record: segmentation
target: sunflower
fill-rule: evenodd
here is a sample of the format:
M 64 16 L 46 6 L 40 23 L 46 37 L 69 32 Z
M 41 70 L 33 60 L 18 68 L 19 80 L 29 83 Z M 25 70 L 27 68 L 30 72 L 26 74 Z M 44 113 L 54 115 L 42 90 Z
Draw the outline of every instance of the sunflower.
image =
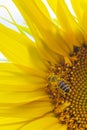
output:
M 5 129 L 14 130 L 69 130 L 87 130 L 87 31 L 87 1 L 76 0 L 67 1 L 71 3 L 72 9 L 74 13 L 72 13 L 67 4 L 65 0 L 46 0 L 30 0 L 13 0 L 13 1 L 19 10 L 26 21 L 27 27 L 20 26 L 17 23 L 13 21 L 13 24 L 18 28 L 18 32 L 12 30 L 0 24 L 0 48 L 3 54 L 7 57 L 10 62 L 8 63 L 0 63 L 0 130 L 7 130 Z M 49 10 L 53 11 L 55 17 L 51 17 Z M 29 38 L 29 34 L 34 38 L 33 40 Z

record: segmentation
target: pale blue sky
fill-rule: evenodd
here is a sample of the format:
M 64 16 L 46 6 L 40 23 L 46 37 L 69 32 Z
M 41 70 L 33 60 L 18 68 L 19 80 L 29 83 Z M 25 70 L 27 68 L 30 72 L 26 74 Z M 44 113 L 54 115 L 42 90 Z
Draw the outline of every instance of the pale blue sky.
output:
M 25 23 L 22 16 L 21 15 L 12 1 L 13 0 L 0 0 L 0 17 L 2 17 L 7 19 L 8 20 L 12 21 L 11 17 L 10 16 L 6 9 L 5 10 L 4 6 L 9 10 L 11 15 L 12 15 L 14 19 L 18 24 L 25 25 Z M 11 27 L 15 29 L 16 29 L 16 28 L 4 20 L 1 19 L 3 18 L 0 18 L 0 22 L 10 27 L 11 29 Z

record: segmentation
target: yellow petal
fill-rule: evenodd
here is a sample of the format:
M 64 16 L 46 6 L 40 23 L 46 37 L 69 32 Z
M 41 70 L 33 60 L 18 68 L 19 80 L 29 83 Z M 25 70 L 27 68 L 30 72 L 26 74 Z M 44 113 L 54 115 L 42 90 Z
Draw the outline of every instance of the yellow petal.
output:
M 5 129 L 10 130 L 16 130 L 26 121 L 22 118 L 18 118 L 6 117 L 0 117 L 0 130 L 7 130 Z
M 3 26 L 0 26 L 0 51 L 2 51 L 5 56 L 10 60 L 16 63 L 18 63 L 24 65 L 29 66 L 29 60 L 28 60 L 29 58 L 28 51 L 26 47 L 22 44 L 21 43 L 22 42 L 26 42 L 25 39 L 22 38 L 22 36 L 19 36 L 21 35 L 11 30 L 7 31 L 8 30 L 4 27 L 3 29 Z M 18 39 L 20 38 L 20 40 L 17 40 Z M 19 42 L 20 41 L 20 44 Z
M 82 6 L 84 1 L 87 1 L 85 0 L 81 1 L 83 0 L 75 0 L 77 1 L 71 0 L 71 3 L 75 13 L 77 17 L 78 21 L 82 21 L 83 13 L 83 11 Z
M 45 75 L 41 75 L 43 74 L 39 72 L 38 74 L 37 70 L 35 73 L 35 70 L 30 70 L 29 68 L 29 71 L 27 67 L 27 69 L 24 68 L 24 69 L 19 68 L 19 66 L 11 64 L 12 63 L 0 63 L 0 84 L 3 86 L 1 87 L 0 88 L 1 91 L 0 92 L 3 91 L 7 91 L 7 89 L 9 93 L 9 89 L 11 91 L 19 92 L 17 91 L 21 92 L 25 91 L 24 92 L 35 90 L 38 89 L 42 87 L 43 89 L 43 86 L 46 86 L 46 81 L 44 76 L 47 76 Z M 26 71 L 28 70 L 28 72 Z M 6 87 L 7 86 L 9 87 Z
M 0 25 L 0 39 L 1 37 L 0 44 L 0 49 L 7 58 L 11 61 L 17 64 L 28 66 L 32 68 L 40 69 L 40 67 L 42 71 L 43 69 L 46 70 L 46 66 L 44 65 L 40 59 L 40 56 L 39 56 L 34 44 L 34 43 L 25 36 L 14 31 L 5 27 L 2 25 Z
M 27 129 L 32 130 L 36 130 L 34 129 L 43 130 L 57 130 L 55 129 L 62 130 L 67 130 L 65 129 L 64 129 L 64 125 L 62 125 L 58 123 L 58 119 L 55 117 L 53 117 L 54 115 L 47 113 L 49 114 L 44 114 L 43 116 L 39 117 L 34 120 L 30 122 L 28 122 L 21 126 L 21 130 L 29 130 Z
M 81 28 L 76 20 L 76 19 L 70 12 L 64 0 L 59 0 L 57 6 L 57 16 L 59 21 L 61 25 L 63 30 L 64 30 L 64 34 L 63 35 L 64 39 L 66 39 L 66 43 L 67 41 L 69 45 L 78 45 L 78 46 L 82 44 L 85 40 L 84 38 L 84 34 Z
M 85 37 L 86 41 L 87 41 L 87 17 L 86 19 L 87 15 L 87 1 L 86 0 L 80 1 L 82 0 L 77 0 L 75 3 L 74 0 L 71 0 L 72 6 L 74 9 L 79 23 L 83 30 L 84 30 L 85 34 L 84 33 Z M 86 42 L 86 43 L 87 43 L 87 42 Z
M 0 104 L 1 105 L 0 110 L 0 116 L 3 117 L 7 117 L 20 118 L 24 118 L 26 120 L 31 121 L 38 117 L 39 117 L 45 114 L 46 113 L 51 112 L 53 108 L 52 107 L 51 103 L 49 103 L 48 99 L 46 102 L 46 99 L 42 99 L 44 100 L 39 100 L 31 102 L 24 103 L 20 103 L 16 104 L 18 103 L 12 103 L 14 104 L 10 103 L 6 104 L 7 103 Z
M 40 0 L 38 0 L 38 3 L 37 0 L 34 0 L 34 4 L 36 5 L 39 10 L 41 10 L 41 11 L 47 18 L 51 19 L 51 18 L 47 9 L 43 2 Z
M 29 73 L 24 72 L 24 69 L 23 71 L 16 66 L 10 63 L 0 63 L 0 103 L 2 107 L 4 107 L 6 103 L 6 107 L 10 105 L 10 106 L 12 105 L 13 106 L 18 105 L 22 103 L 30 102 L 39 100 L 40 99 L 48 98 L 45 92 L 46 91 L 42 91 L 45 89 L 46 83 L 45 78 L 44 80 L 42 75 L 42 78 L 37 72 L 37 77 L 35 73 L 35 72 L 31 74 L 31 72 Z
M 13 39 L 18 42 L 26 46 L 27 47 L 29 41 L 31 44 L 31 40 L 26 37 L 27 36 L 21 33 L 22 32 L 17 32 L 1 24 L 0 25 L 0 33 L 4 34 L 11 38 L 12 39 Z M 23 31 L 30 33 L 28 31 L 29 27 L 28 29 L 24 27 L 21 27 Z M 19 24 L 18 26 L 20 26 Z M 25 41 L 25 42 L 24 43 L 24 41 Z
M 45 90 L 45 80 L 39 76 L 28 74 L 26 72 L 22 71 L 14 65 L 9 63 L 10 64 L 1 63 L 3 64 L 0 64 L 0 99 L 0 116 L 5 117 L 9 116 L 14 118 L 15 117 L 22 118 L 26 119 L 31 120 L 46 113 L 50 111 L 52 111 L 52 106 L 50 102 L 49 103 L 49 98 L 46 93 Z M 39 75 L 38 73 L 37 75 Z M 44 84 L 44 88 L 43 86 Z M 35 114 L 32 114 L 33 113 Z
M 42 39 L 47 45 L 50 49 L 56 52 L 64 55 L 68 55 L 70 53 L 70 49 L 69 47 L 59 33 L 59 31 L 58 27 L 54 24 L 50 20 L 46 18 L 46 16 L 42 13 L 41 12 L 34 3 L 33 1 L 25 1 L 27 0 L 23 1 L 25 0 L 20 1 L 20 0 L 19 1 L 13 0 L 14 2 L 17 6 L 21 12 L 28 24 L 30 26 L 32 20 L 33 23 L 31 24 L 36 24 L 33 26 L 37 27 L 34 29 L 36 30 L 40 33 L 37 34 L 41 37 L 39 38 Z
M 54 0 L 47 0 L 47 1 L 52 9 L 54 9 L 52 10 L 56 13 L 57 8 L 58 0 L 52 1 Z
M 57 123 L 52 126 L 46 130 L 58 130 L 56 129 L 61 130 L 67 130 L 67 129 L 66 125 L 62 124 L 61 124 L 57 122 Z
M 39 36 L 37 32 L 38 31 L 34 31 L 37 30 L 33 28 L 35 27 L 31 26 L 31 29 L 33 34 L 36 41 L 36 45 L 37 49 L 40 54 L 41 58 L 45 60 L 43 61 L 47 63 L 48 61 L 56 64 L 60 62 L 61 60 L 62 62 L 63 57 L 58 54 L 57 54 L 48 47 L 45 43 L 46 42 L 42 40 Z

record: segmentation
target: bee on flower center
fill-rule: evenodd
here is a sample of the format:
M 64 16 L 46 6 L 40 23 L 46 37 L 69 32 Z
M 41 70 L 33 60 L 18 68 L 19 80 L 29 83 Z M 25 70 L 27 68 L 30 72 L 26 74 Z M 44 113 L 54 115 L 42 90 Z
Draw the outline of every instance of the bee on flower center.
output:
M 70 91 L 70 89 L 68 83 L 62 79 L 57 77 L 58 76 L 54 75 L 50 77 L 49 80 L 52 86 L 54 86 L 60 93 L 64 95 L 69 93 Z
M 61 80 L 58 82 L 58 87 L 61 91 L 63 93 L 65 93 L 63 94 L 69 93 L 70 90 L 67 83 L 65 81 Z

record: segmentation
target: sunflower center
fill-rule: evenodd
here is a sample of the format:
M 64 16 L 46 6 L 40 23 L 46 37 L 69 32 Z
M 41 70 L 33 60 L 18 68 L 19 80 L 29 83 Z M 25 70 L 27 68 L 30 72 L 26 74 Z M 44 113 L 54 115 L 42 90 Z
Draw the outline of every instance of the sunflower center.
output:
M 87 46 L 84 46 L 80 47 L 75 47 L 73 54 L 70 55 L 71 60 L 72 64 L 73 65 L 71 65 L 65 63 L 61 65 L 62 64 L 55 65 L 57 64 L 50 64 L 50 69 L 48 77 L 48 84 L 47 89 L 51 99 L 52 103 L 54 106 L 54 110 L 55 116 L 59 118 L 60 123 L 68 125 L 67 126 L 67 130 L 87 130 Z

